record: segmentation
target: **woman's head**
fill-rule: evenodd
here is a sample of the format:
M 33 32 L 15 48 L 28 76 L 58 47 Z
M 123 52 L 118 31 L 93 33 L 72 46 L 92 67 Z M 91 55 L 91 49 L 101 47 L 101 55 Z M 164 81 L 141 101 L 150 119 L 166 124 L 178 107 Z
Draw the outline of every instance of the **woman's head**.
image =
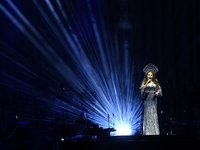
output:
M 150 80 L 154 82 L 156 79 L 156 77 L 154 73 L 153 74 L 153 70 L 152 72 L 151 70 L 147 72 L 145 76 L 146 80 L 149 81 L 147 80 L 152 79 Z
M 149 70 L 146 74 L 145 77 L 142 82 L 143 85 L 146 84 L 149 79 L 152 79 L 150 80 L 154 82 L 154 85 L 155 83 L 158 90 L 159 84 L 157 78 L 156 80 L 156 75 L 152 72 L 154 71 Z

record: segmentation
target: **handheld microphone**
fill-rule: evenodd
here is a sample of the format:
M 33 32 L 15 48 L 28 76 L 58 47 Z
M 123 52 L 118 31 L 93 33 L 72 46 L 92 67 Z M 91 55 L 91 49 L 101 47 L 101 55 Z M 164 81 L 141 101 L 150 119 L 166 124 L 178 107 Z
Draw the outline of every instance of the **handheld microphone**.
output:
M 150 83 L 152 78 L 148 78 L 151 80 L 147 83 Z

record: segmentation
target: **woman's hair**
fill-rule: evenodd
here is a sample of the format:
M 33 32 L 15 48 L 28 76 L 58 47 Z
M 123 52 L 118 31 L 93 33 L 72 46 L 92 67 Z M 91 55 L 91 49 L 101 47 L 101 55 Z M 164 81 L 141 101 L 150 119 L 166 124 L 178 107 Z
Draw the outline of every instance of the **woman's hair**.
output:
M 147 75 L 150 71 L 153 75 L 152 81 L 156 84 L 156 88 L 157 92 L 159 88 L 159 83 L 157 79 L 156 78 L 155 73 L 154 75 L 153 70 L 152 72 L 151 70 L 147 72 L 141 84 L 141 86 L 146 84 L 147 82 Z

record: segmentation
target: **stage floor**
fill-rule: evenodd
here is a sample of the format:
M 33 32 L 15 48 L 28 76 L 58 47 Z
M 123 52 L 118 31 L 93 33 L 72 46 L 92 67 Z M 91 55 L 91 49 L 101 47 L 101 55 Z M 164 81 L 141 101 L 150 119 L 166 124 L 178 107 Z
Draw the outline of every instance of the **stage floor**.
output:
M 80 149 L 77 147 L 81 147 L 81 149 L 100 150 L 144 150 L 142 149 L 149 150 L 168 150 L 177 149 L 175 150 L 183 149 L 187 149 L 191 150 L 200 148 L 200 141 L 199 137 L 191 135 L 139 135 L 135 136 L 115 136 L 109 137 L 103 141 L 87 142 L 88 141 L 76 142 L 65 142 L 61 143 L 61 146 L 63 150 L 68 149 Z

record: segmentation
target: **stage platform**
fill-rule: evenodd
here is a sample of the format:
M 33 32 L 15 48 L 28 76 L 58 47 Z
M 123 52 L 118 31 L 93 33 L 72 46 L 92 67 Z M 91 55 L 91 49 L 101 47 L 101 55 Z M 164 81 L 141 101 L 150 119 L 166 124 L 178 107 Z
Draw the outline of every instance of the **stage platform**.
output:
M 190 150 L 195 150 L 200 149 L 200 141 L 199 137 L 191 135 L 192 136 L 186 135 L 156 135 L 150 136 L 152 135 L 146 136 L 142 135 L 139 135 L 135 136 L 117 136 L 109 137 L 103 141 L 99 141 L 89 142 L 85 141 L 79 142 L 65 142 L 61 143 L 62 150 L 68 150 L 66 149 L 74 150 L 78 149 L 101 150 L 176 150 L 181 150 L 185 149 Z

